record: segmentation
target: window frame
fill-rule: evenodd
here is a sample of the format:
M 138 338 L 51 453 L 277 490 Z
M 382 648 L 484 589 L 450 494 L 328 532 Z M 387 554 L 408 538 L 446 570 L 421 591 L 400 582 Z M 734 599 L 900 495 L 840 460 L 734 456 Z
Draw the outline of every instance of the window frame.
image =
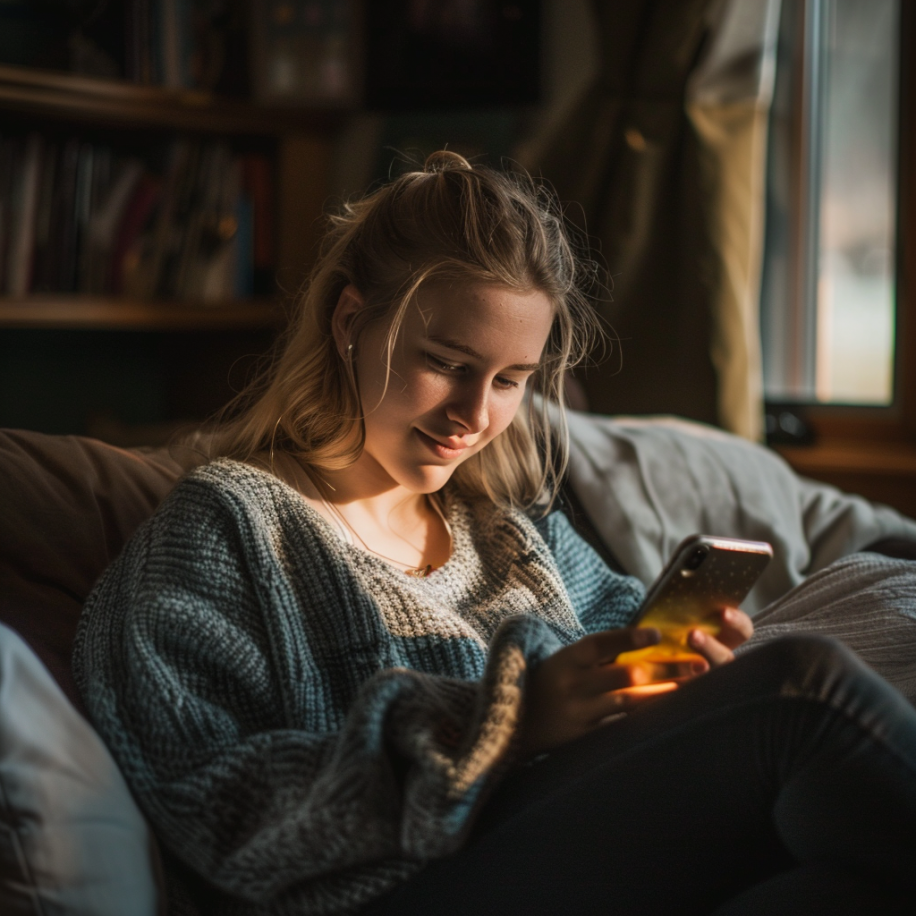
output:
M 848 441 L 869 439 L 916 443 L 916 329 L 916 295 L 912 292 L 916 279 L 916 182 L 904 165 L 916 159 L 916 78 L 916 69 L 907 50 L 916 50 L 916 8 L 905 0 L 901 4 L 900 54 L 900 89 L 898 100 L 897 228 L 894 381 L 893 403 L 886 406 L 827 404 L 767 398 L 767 408 L 773 412 L 788 411 L 797 414 L 819 444 L 837 440 Z M 801 236 L 808 192 L 803 164 L 801 121 L 806 113 L 799 89 L 797 93 L 795 137 L 793 144 L 794 179 L 793 184 L 794 241 L 791 289 L 798 296 L 804 282 L 801 276 Z

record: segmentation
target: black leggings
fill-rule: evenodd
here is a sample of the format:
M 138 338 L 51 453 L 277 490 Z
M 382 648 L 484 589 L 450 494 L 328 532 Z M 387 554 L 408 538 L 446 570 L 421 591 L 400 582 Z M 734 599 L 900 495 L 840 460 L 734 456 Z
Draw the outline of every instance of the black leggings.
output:
M 372 916 L 574 916 L 581 914 L 762 914 L 852 914 L 913 912 L 916 905 L 916 711 L 892 688 L 832 639 L 799 636 L 780 639 L 645 705 L 627 716 L 559 749 L 538 762 L 512 770 L 485 806 L 471 837 L 458 853 L 432 863 L 399 889 L 366 908 Z

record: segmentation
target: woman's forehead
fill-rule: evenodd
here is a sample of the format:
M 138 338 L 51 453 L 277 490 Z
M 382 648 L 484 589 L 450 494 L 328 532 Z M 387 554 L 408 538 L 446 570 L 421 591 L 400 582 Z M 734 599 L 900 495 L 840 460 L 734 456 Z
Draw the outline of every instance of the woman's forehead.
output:
M 517 359 L 512 361 L 537 363 L 553 322 L 554 308 L 547 295 L 539 291 L 520 291 L 490 284 L 450 284 L 422 290 L 408 309 L 405 318 L 408 328 L 427 339 L 466 353 L 471 356 L 496 355 L 493 350 L 501 346 L 512 346 L 514 356 L 521 351 L 531 351 L 534 355 L 527 359 Z

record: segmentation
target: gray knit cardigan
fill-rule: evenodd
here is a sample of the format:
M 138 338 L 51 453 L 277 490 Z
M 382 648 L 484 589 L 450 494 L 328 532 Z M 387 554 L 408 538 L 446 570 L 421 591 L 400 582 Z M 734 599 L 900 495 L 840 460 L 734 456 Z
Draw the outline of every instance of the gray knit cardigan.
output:
M 344 540 L 297 492 L 271 475 L 236 461 L 221 459 L 186 476 L 96 585 L 82 616 L 73 660 L 77 679 L 91 716 L 169 855 L 208 888 L 206 910 L 223 914 L 349 913 L 403 881 L 429 861 L 460 846 L 480 805 L 512 759 L 528 667 L 586 633 L 626 624 L 641 599 L 644 588 L 634 579 L 613 574 L 558 512 L 535 524 L 524 515 L 443 497 L 454 537 L 451 560 L 426 579 L 413 579 Z

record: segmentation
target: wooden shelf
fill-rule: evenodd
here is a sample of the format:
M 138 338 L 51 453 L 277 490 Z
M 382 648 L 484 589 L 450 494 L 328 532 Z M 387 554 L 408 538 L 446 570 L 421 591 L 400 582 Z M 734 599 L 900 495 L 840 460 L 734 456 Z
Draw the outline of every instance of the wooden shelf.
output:
M 43 329 L 153 330 L 158 331 L 183 330 L 232 330 L 280 328 L 285 322 L 285 311 L 277 302 L 270 300 L 235 301 L 217 304 L 179 301 L 150 301 L 122 298 L 82 296 L 50 295 L 0 299 L 0 328 Z
M 31 116 L 118 126 L 271 136 L 325 132 L 339 125 L 343 112 L 333 109 L 263 106 L 246 101 L 219 97 L 207 92 L 171 89 L 155 86 L 144 86 L 120 80 L 109 80 L 23 67 L 0 65 L 0 108 L 10 111 L 20 111 Z

